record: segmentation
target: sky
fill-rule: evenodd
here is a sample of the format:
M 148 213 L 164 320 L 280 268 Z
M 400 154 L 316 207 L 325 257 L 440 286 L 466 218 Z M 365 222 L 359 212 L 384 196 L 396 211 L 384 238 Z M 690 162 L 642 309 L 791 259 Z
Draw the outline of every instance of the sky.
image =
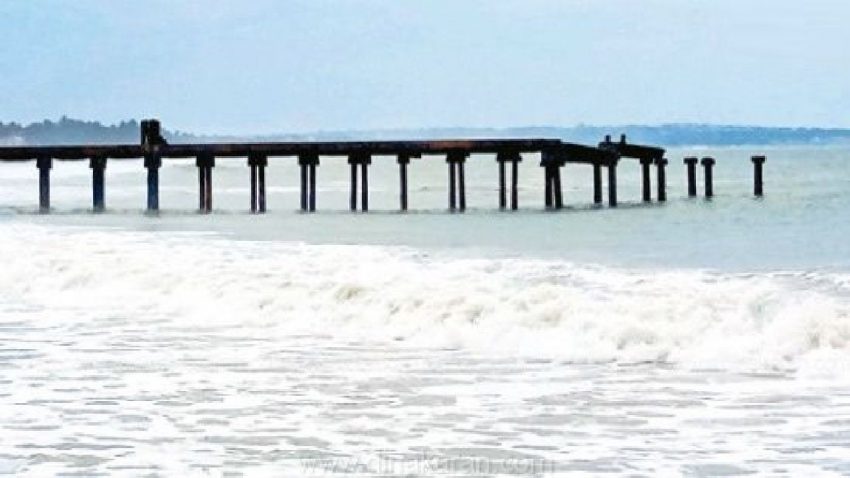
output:
M 693 123 L 850 127 L 850 2 L 844 0 L 147 0 L 0 0 L 0 121 L 28 122 L 63 116 L 110 122 L 133 118 L 157 117 L 168 129 L 215 134 L 243 134 L 396 128 L 549 126 Z

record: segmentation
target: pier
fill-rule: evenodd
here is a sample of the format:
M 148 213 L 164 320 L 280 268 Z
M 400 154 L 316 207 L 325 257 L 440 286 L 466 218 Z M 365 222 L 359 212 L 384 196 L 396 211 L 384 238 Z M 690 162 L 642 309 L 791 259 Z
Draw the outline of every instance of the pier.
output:
M 618 201 L 617 168 L 622 159 L 636 159 L 640 165 L 641 183 L 640 197 L 644 203 L 652 201 L 651 171 L 654 164 L 656 173 L 656 199 L 666 201 L 666 166 L 668 162 L 663 148 L 628 143 L 625 136 L 614 142 L 609 135 L 595 147 L 550 139 L 468 139 L 412 141 L 273 142 L 170 144 L 162 137 L 159 120 L 143 120 L 141 124 L 140 144 L 0 147 L 0 161 L 35 161 L 39 177 L 39 209 L 44 213 L 50 211 L 50 173 L 54 160 L 88 160 L 92 175 L 92 211 L 103 211 L 106 206 L 105 170 L 109 159 L 141 158 L 147 173 L 147 211 L 159 211 L 159 170 L 166 158 L 194 158 L 198 171 L 198 211 L 209 214 L 213 207 L 212 175 L 217 160 L 231 160 L 242 158 L 247 161 L 250 196 L 248 203 L 250 212 L 262 214 L 267 211 L 265 170 L 272 158 L 296 159 L 300 172 L 300 208 L 304 213 L 317 210 L 317 175 L 322 157 L 345 158 L 350 166 L 350 210 L 369 211 L 369 170 L 373 156 L 396 156 L 399 170 L 399 210 L 408 210 L 408 174 L 412 158 L 444 158 L 447 165 L 447 206 L 450 211 L 463 212 L 466 208 L 466 188 L 465 165 L 470 158 L 482 155 L 495 155 L 498 172 L 498 209 L 518 210 L 519 164 L 525 154 L 539 154 L 544 180 L 543 207 L 555 210 L 563 208 L 562 171 L 567 164 L 587 165 L 593 169 L 593 204 L 602 204 L 602 167 L 607 169 L 608 206 L 616 208 Z M 697 158 L 686 158 L 689 197 L 696 195 L 695 173 Z M 715 163 L 711 157 L 702 160 L 706 175 L 706 196 L 713 196 L 711 169 Z M 753 158 L 756 167 L 755 193 L 761 197 L 762 156 Z

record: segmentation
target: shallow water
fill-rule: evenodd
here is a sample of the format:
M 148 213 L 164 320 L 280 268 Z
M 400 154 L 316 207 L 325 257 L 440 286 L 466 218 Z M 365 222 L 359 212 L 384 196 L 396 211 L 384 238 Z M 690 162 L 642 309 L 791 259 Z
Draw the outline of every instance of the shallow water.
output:
M 468 163 L 469 212 L 445 214 L 445 163 L 422 161 L 411 166 L 411 214 L 396 214 L 395 166 L 391 159 L 375 160 L 370 214 L 348 214 L 345 161 L 324 159 L 319 171 L 319 214 L 297 214 L 296 167 L 282 160 L 269 168 L 269 215 L 247 215 L 247 169 L 241 161 L 219 161 L 214 173 L 214 215 L 194 215 L 196 170 L 190 160 L 167 163 L 163 170 L 163 212 L 155 217 L 144 216 L 144 171 L 136 161 L 109 163 L 106 214 L 88 214 L 90 172 L 85 163 L 56 163 L 52 215 L 34 215 L 36 170 L 32 163 L 2 165 L 0 224 L 0 370 L 0 472 L 18 475 L 112 475 L 433 476 L 739 475 L 834 476 L 850 474 L 850 266 L 847 242 L 850 175 L 844 149 L 768 149 L 765 199 L 752 199 L 749 154 L 760 152 L 743 149 L 672 151 L 667 205 L 640 205 L 637 163 L 621 166 L 621 208 L 590 208 L 589 172 L 577 165 L 566 169 L 566 211 L 541 212 L 542 175 L 533 157 L 522 163 L 520 213 L 496 212 L 496 168 L 490 157 Z M 714 201 L 683 198 L 681 155 L 714 155 L 718 160 Z

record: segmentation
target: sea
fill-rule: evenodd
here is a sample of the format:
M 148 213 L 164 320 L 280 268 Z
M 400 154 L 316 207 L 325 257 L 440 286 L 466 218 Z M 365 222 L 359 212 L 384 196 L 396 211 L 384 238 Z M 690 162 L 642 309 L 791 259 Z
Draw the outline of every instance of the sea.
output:
M 86 161 L 56 161 L 52 170 L 52 212 L 39 215 L 37 173 L 34 162 L 0 163 L 0 476 L 351 476 L 355 477 L 472 476 L 849 476 L 850 465 L 850 146 L 756 146 L 668 149 L 668 201 L 641 202 L 639 163 L 624 158 L 619 167 L 619 207 L 593 206 L 590 167 L 570 164 L 563 169 L 565 209 L 551 212 L 543 208 L 543 174 L 537 155 L 525 155 L 519 171 L 519 211 L 498 211 L 498 168 L 493 155 L 471 156 L 466 165 L 467 211 L 451 213 L 447 207 L 447 165 L 441 156 L 414 160 L 409 168 L 410 211 L 398 211 L 398 169 L 393 157 L 374 157 L 370 172 L 370 212 L 348 211 L 349 171 L 344 158 L 323 157 L 317 172 L 317 213 L 299 213 L 298 169 L 294 158 L 271 158 L 267 173 L 268 214 L 249 214 L 249 171 L 244 158 L 219 158 L 213 172 L 213 213 L 198 214 L 198 174 L 193 160 L 166 160 L 161 170 L 161 212 L 145 214 L 145 171 L 140 160 L 111 160 L 106 171 L 106 212 L 91 213 L 91 172 Z M 715 157 L 715 197 L 705 199 L 699 170 L 699 197 L 686 197 L 684 156 Z M 753 197 L 753 154 L 766 154 L 764 198 Z

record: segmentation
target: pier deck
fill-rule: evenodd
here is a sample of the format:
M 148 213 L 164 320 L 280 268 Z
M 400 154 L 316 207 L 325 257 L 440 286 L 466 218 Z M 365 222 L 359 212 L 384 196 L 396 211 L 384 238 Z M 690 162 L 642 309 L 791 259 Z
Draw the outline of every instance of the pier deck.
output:
M 251 212 L 266 212 L 265 169 L 270 158 L 295 157 L 300 167 L 301 191 L 301 210 L 314 211 L 316 207 L 316 173 L 320 157 L 345 156 L 351 168 L 351 210 L 361 209 L 368 210 L 368 170 L 372 156 L 396 156 L 399 167 L 399 197 L 401 210 L 407 210 L 407 170 L 411 159 L 426 156 L 444 156 L 448 166 L 448 201 L 450 210 L 464 210 L 466 203 L 464 164 L 471 155 L 494 154 L 499 167 L 499 208 L 508 208 L 507 164 L 511 169 L 510 194 L 510 209 L 517 209 L 518 165 L 524 153 L 540 154 L 540 165 L 544 170 L 544 203 L 547 208 L 562 209 L 561 168 L 569 163 L 592 165 L 594 169 L 594 202 L 601 202 L 601 167 L 608 167 L 609 205 L 617 206 L 616 166 L 621 157 L 637 157 L 644 166 L 644 200 L 649 200 L 649 164 L 655 162 L 659 167 L 659 200 L 665 200 L 663 172 L 664 150 L 656 147 L 627 144 L 624 137 L 617 143 L 612 143 L 609 137 L 597 146 L 589 146 L 545 138 L 513 139 L 472 139 L 389 141 L 293 142 L 255 142 L 170 144 L 160 135 L 160 126 L 158 120 L 146 120 L 141 123 L 141 144 L 37 146 L 16 146 L 0 147 L 0 161 L 35 161 L 39 172 L 39 204 L 42 211 L 50 210 L 50 172 L 53 160 L 89 160 L 92 171 L 93 209 L 97 211 L 104 209 L 105 170 L 108 159 L 143 158 L 147 173 L 147 210 L 159 210 L 159 181 L 158 172 L 164 158 L 196 158 L 199 174 L 199 210 L 209 212 L 212 208 L 212 172 L 216 158 L 246 158 L 250 170 Z

